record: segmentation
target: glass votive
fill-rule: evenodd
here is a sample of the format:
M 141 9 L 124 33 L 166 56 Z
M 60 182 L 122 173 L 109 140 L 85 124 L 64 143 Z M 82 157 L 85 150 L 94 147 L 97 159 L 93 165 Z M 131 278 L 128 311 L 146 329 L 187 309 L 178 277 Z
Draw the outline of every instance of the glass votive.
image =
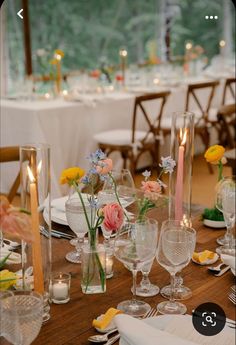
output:
M 69 274 L 60 272 L 56 274 L 52 275 L 50 287 L 50 291 L 51 301 L 56 304 L 62 304 L 67 303 L 70 299 L 70 289 L 71 275 Z
M 113 277 L 113 251 L 109 249 L 106 249 L 106 278 L 108 279 L 112 277 Z

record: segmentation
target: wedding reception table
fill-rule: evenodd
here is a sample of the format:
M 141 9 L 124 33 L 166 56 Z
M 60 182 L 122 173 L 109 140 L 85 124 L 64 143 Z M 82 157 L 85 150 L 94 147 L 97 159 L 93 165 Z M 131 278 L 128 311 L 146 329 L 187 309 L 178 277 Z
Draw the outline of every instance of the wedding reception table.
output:
M 131 129 L 132 113 L 135 95 L 151 92 L 157 92 L 165 90 L 170 90 L 171 94 L 164 109 L 163 117 L 171 117 L 172 113 L 177 110 L 184 110 L 186 93 L 188 83 L 204 81 L 203 77 L 196 78 L 181 80 L 180 84 L 168 85 L 158 85 L 151 87 L 134 87 L 122 92 L 117 91 L 101 94 L 80 94 L 74 101 L 64 100 L 63 98 L 48 100 L 17 100 L 1 99 L 1 125 L 0 146 L 9 146 L 22 145 L 28 143 L 37 143 L 41 142 L 49 144 L 51 148 L 51 158 L 52 196 L 56 197 L 63 194 L 63 190 L 58 182 L 61 171 L 65 168 L 72 166 L 79 165 L 86 169 L 88 165 L 86 158 L 90 153 L 96 149 L 97 144 L 93 139 L 94 135 L 102 131 L 116 129 Z M 17 163 L 10 163 L 1 167 L 1 192 L 7 192 L 18 172 L 18 167 Z M 214 101 L 214 106 L 217 107 L 221 102 L 223 79 L 221 85 L 216 94 Z M 169 153 L 167 142 L 161 148 L 161 154 L 165 155 Z M 137 123 L 138 129 L 144 130 L 144 120 Z M 154 106 L 150 105 L 152 110 L 157 110 Z M 122 162 L 117 159 L 118 165 Z M 208 97 L 204 92 L 203 97 Z
M 71 298 L 68 304 L 61 305 L 51 304 L 51 319 L 43 325 L 39 335 L 32 345 L 77 345 L 88 345 L 87 337 L 96 333 L 92 326 L 92 320 L 104 312 L 110 307 L 116 307 L 119 302 L 126 299 L 130 299 L 131 295 L 130 289 L 132 284 L 131 273 L 119 262 L 115 260 L 114 274 L 113 278 L 107 280 L 107 292 L 103 294 L 88 295 L 82 294 L 80 286 L 80 265 L 67 262 L 64 255 L 72 248 L 68 241 L 63 239 L 53 239 L 53 271 L 71 272 L 72 277 L 71 286 Z M 235 284 L 233 274 L 229 271 L 220 277 L 215 277 L 207 270 L 206 266 L 201 266 L 192 262 L 181 272 L 184 279 L 184 284 L 192 289 L 193 294 L 192 298 L 184 301 L 187 307 L 187 313 L 191 314 L 193 309 L 203 303 L 208 302 L 218 303 L 224 310 L 227 318 L 235 319 L 235 307 L 229 300 L 227 296 L 231 286 Z M 216 238 L 223 234 L 223 230 L 214 230 L 204 227 L 199 219 L 196 219 L 193 224 L 197 232 L 197 240 L 196 251 L 207 250 L 215 250 L 216 246 Z M 161 287 L 168 284 L 170 279 L 169 275 L 155 260 L 150 275 L 150 280 Z M 160 295 L 143 299 L 148 302 L 152 307 L 156 307 L 157 303 L 165 299 Z M 156 218 L 157 211 L 153 210 L 150 214 Z

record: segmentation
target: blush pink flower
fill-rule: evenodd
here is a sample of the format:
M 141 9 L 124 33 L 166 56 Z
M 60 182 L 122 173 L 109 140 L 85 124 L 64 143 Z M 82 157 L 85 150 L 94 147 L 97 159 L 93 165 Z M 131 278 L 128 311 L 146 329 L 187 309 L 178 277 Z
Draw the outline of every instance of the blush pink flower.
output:
M 111 159 L 107 158 L 103 160 L 101 160 L 99 161 L 96 167 L 97 172 L 100 174 L 105 175 L 109 173 L 112 169 L 113 167 L 113 163 Z
M 122 226 L 124 219 L 124 212 L 122 207 L 117 203 L 110 203 L 103 207 L 103 209 L 102 209 L 104 217 L 103 226 L 104 227 L 106 231 L 116 231 Z
M 0 228 L 4 234 L 11 238 L 23 240 L 27 242 L 33 242 L 33 236 L 31 226 L 31 217 L 27 214 L 20 210 L 22 209 L 11 206 L 8 201 L 5 197 L 0 197 Z
M 153 201 L 157 200 L 159 197 L 161 193 L 162 189 L 161 184 L 156 181 L 143 181 L 141 182 L 142 184 L 141 189 L 144 193 L 144 196 L 149 199 Z

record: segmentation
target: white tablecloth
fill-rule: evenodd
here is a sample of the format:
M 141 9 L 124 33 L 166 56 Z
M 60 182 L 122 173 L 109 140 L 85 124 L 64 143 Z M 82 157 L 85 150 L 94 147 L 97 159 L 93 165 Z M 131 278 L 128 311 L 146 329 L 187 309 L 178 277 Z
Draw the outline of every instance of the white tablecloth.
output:
M 131 128 L 134 99 L 139 90 L 133 90 L 137 92 L 114 93 L 92 98 L 91 96 L 81 101 L 73 102 L 66 101 L 62 99 L 36 101 L 1 100 L 1 132 L 0 145 L 5 146 L 20 145 L 28 143 L 48 143 L 51 148 L 51 165 L 52 187 L 52 196 L 55 197 L 63 194 L 64 189 L 58 182 L 61 170 L 71 166 L 78 165 L 86 169 L 88 165 L 86 158 L 97 146 L 93 139 L 93 135 L 104 130 Z M 172 92 L 167 102 L 163 116 L 170 116 L 175 111 L 180 110 L 184 110 L 187 85 L 184 83 L 181 85 L 170 88 L 164 87 Z M 19 164 L 10 163 L 1 167 L 1 192 L 8 190 L 17 172 Z M 216 95 L 214 102 L 217 106 L 221 101 L 221 97 Z M 149 91 L 157 91 L 165 89 L 161 86 Z M 141 122 L 138 124 L 139 129 L 143 129 L 145 123 Z M 219 90 L 220 96 L 223 90 Z

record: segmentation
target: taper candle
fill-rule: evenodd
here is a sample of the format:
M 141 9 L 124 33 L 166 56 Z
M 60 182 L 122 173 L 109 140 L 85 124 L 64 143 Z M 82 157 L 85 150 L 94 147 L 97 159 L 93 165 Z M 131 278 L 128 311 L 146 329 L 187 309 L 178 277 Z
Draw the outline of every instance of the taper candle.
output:
M 182 130 L 180 130 L 180 137 L 181 143 L 178 150 L 178 154 L 177 173 L 176 185 L 175 202 L 175 219 L 178 220 L 182 220 L 183 214 L 183 185 L 184 165 L 184 154 L 185 148 L 184 146 L 186 142 L 186 137 L 187 133 L 185 129 L 184 133 L 183 135 Z

